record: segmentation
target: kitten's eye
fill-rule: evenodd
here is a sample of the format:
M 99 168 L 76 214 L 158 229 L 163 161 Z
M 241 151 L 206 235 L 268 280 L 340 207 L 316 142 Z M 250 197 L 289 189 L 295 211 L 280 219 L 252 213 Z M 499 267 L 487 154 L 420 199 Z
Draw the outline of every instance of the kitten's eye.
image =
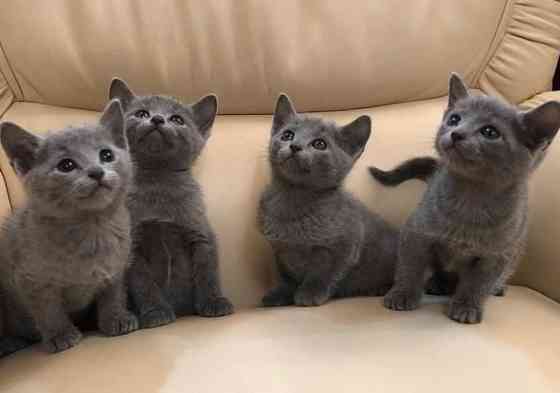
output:
M 174 122 L 175 123 L 180 125 L 184 125 L 185 124 L 184 119 L 180 116 L 178 115 L 174 115 L 170 117 L 170 121 Z
M 295 135 L 293 131 L 289 130 L 285 130 L 282 134 L 280 139 L 283 141 L 288 141 L 293 140 L 294 136 Z
M 57 164 L 57 168 L 59 172 L 67 173 L 72 171 L 78 167 L 75 161 L 74 161 L 70 159 L 63 159 Z
M 99 154 L 99 155 L 101 162 L 105 162 L 106 163 L 111 162 L 115 160 L 114 153 L 109 149 L 102 149 Z
M 325 150 L 327 147 L 327 143 L 322 139 L 316 139 L 312 141 L 311 144 L 313 147 L 314 148 L 318 150 Z
M 497 139 L 501 137 L 501 134 L 494 126 L 488 125 L 483 127 L 480 130 L 480 132 L 485 138 L 490 139 Z
M 450 116 L 447 122 L 447 125 L 451 126 L 455 126 L 459 124 L 461 120 L 461 118 L 459 115 L 455 114 L 454 114 Z
M 148 111 L 142 109 L 135 112 L 135 116 L 139 118 L 148 118 L 150 115 Z

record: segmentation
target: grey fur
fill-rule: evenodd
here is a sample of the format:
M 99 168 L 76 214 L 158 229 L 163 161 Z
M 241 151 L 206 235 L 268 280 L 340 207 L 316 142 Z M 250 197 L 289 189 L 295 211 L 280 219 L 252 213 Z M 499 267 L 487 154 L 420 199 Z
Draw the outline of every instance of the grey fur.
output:
M 490 294 L 499 292 L 516 269 L 520 257 L 524 251 L 527 235 L 528 201 L 528 177 L 542 159 L 543 148 L 551 143 L 560 126 L 560 103 L 548 102 L 529 112 L 519 112 L 516 108 L 490 97 L 470 96 L 460 77 L 453 73 L 450 80 L 449 104 L 436 137 L 435 146 L 440 157 L 438 169 L 428 180 L 428 187 L 418 207 L 401 230 L 399 256 L 394 286 L 384 299 L 385 307 L 396 310 L 412 310 L 419 306 L 426 274 L 432 271 L 450 271 L 458 273 L 458 281 L 448 311 L 449 318 L 462 323 L 478 323 L 482 320 L 484 304 Z M 493 126 L 502 136 L 492 139 L 483 136 L 491 130 L 487 126 Z M 458 123 L 453 123 L 457 114 L 461 117 Z
M 371 124 L 370 117 L 362 116 L 343 127 L 321 119 L 297 114 L 288 97 L 282 94 L 278 100 L 274 116 L 269 148 L 269 160 L 273 179 L 262 195 L 258 215 L 259 224 L 262 232 L 273 248 L 280 280 L 280 284 L 266 295 L 262 301 L 265 306 L 278 306 L 294 304 L 301 306 L 319 306 L 334 297 L 384 295 L 391 286 L 396 258 L 397 232 L 380 217 L 369 212 L 367 208 L 350 194 L 343 190 L 342 183 L 365 147 L 370 135 Z M 320 138 L 326 143 L 326 149 L 318 150 L 311 145 Z M 293 132 L 293 140 L 281 140 L 288 131 Z
M 216 237 L 208 221 L 200 186 L 192 176 L 191 167 L 204 147 L 209 136 L 217 111 L 216 96 L 210 95 L 191 105 L 185 105 L 171 98 L 158 95 L 136 96 L 121 79 L 113 79 L 110 90 L 110 98 L 120 98 L 125 110 L 126 128 L 132 159 L 135 164 L 135 177 L 129 199 L 133 230 L 133 260 L 129 278 L 129 292 L 141 326 L 146 328 L 158 326 L 172 322 L 178 316 L 193 314 L 209 317 L 223 316 L 233 312 L 232 303 L 222 295 L 218 271 L 218 254 Z M 173 116 L 180 116 L 184 124 L 173 122 Z M 148 111 L 145 118 L 139 117 L 139 110 Z
M 28 196 L 28 202 L 22 209 L 18 210 L 4 223 L 0 238 L 0 286 L 2 323 L 0 327 L 0 356 L 6 355 L 41 339 L 47 351 L 56 352 L 70 348 L 80 341 L 82 334 L 75 324 L 92 311 L 96 311 L 98 328 L 107 335 L 125 334 L 138 328 L 138 321 L 126 308 L 126 294 L 124 280 L 130 246 L 130 229 L 129 216 L 125 204 L 127 190 L 133 174 L 125 140 L 122 108 L 116 99 L 108 105 L 98 125 L 68 128 L 42 138 L 29 133 L 13 123 L 0 124 L 2 145 L 14 168 L 22 180 Z M 63 159 L 71 159 L 78 167 L 66 173 L 61 170 L 59 164 Z M 102 156 L 101 151 L 111 150 L 114 159 L 110 160 L 108 153 Z

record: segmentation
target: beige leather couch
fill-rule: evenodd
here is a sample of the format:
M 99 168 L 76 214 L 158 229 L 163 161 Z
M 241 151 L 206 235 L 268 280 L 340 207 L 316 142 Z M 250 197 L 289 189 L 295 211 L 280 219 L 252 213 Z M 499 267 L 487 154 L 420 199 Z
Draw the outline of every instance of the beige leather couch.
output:
M 401 224 L 416 204 L 425 186 L 413 180 L 397 189 L 383 189 L 369 178 L 365 168 L 372 163 L 385 169 L 412 155 L 432 153 L 432 139 L 444 108 L 448 72 L 459 71 L 472 87 L 528 108 L 547 99 L 560 99 L 560 92 L 549 91 L 560 48 L 560 1 L 548 0 L 413 0 L 409 1 L 265 0 L 95 0 L 1 0 L 0 5 L 0 120 L 10 120 L 37 132 L 96 119 L 107 98 L 108 84 L 114 75 L 125 78 L 138 93 L 161 92 L 189 101 L 209 92 L 219 94 L 221 115 L 195 172 L 204 187 L 211 220 L 219 236 L 224 287 L 238 309 L 234 316 L 218 319 L 184 318 L 169 326 L 110 339 L 91 334 L 77 348 L 52 356 L 34 348 L 0 360 L 0 391 L 4 393 L 37 392 L 224 392 L 228 393 L 275 392 L 552 392 L 560 392 L 560 141 L 556 141 L 532 183 L 531 234 L 526 257 L 506 297 L 490 299 L 484 323 L 473 327 L 454 323 L 444 315 L 445 301 L 426 298 L 425 306 L 416 312 L 398 313 L 383 309 L 380 298 L 344 299 L 316 308 L 257 308 L 261 295 L 275 283 L 270 248 L 258 232 L 255 223 L 256 203 L 269 175 L 265 153 L 274 99 L 281 90 L 291 95 L 299 110 L 319 112 L 342 123 L 364 113 L 373 116 L 373 137 L 346 185 L 367 204 L 395 224 Z M 0 209 L 4 216 L 25 198 L 4 154 L 1 158 Z

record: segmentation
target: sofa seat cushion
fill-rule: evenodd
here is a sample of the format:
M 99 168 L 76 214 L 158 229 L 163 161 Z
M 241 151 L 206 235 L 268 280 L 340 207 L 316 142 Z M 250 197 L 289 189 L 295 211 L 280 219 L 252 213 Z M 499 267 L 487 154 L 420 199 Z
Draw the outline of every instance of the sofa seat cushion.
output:
M 0 391 L 7 393 L 41 392 L 46 393 L 85 392 L 100 393 L 127 392 L 268 393 L 313 392 L 390 392 L 394 393 L 498 391 L 512 393 L 560 392 L 560 341 L 557 336 L 560 323 L 560 305 L 527 288 L 511 287 L 506 296 L 489 300 L 485 321 L 479 325 L 460 325 L 449 320 L 444 314 L 444 299 L 428 298 L 424 307 L 416 312 L 391 312 L 382 307 L 380 298 L 361 298 L 338 300 L 317 308 L 245 309 L 227 318 L 211 319 L 187 317 L 165 327 L 135 332 L 127 336 L 111 338 L 88 335 L 78 347 L 56 355 L 48 355 L 33 347 L 0 361 Z

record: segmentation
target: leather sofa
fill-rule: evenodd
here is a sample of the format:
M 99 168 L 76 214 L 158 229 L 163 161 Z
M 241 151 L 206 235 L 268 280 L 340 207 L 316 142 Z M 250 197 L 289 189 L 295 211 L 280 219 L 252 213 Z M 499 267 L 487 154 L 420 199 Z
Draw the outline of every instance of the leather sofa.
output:
M 484 323 L 474 326 L 456 324 L 444 315 L 446 299 L 426 297 L 422 308 L 413 312 L 394 312 L 384 309 L 380 298 L 341 299 L 316 308 L 287 307 L 272 309 L 258 308 L 261 295 L 274 284 L 275 274 L 270 248 L 256 228 L 256 203 L 269 175 L 265 153 L 274 102 L 279 92 L 289 93 L 300 111 L 318 112 L 328 118 L 344 123 L 364 113 L 373 116 L 373 135 L 346 185 L 373 210 L 400 226 L 417 203 L 425 185 L 412 180 L 395 189 L 382 188 L 367 175 L 368 164 L 386 168 L 417 154 L 433 154 L 432 141 L 444 107 L 449 72 L 458 71 L 472 88 L 527 108 L 547 100 L 560 100 L 560 92 L 550 90 L 560 48 L 560 0 L 418 0 L 414 1 L 258 0 L 118 0 L 3 0 L 0 5 L 0 121 L 10 120 L 38 133 L 96 119 L 106 101 L 111 77 L 124 77 L 137 93 L 165 93 L 189 102 L 212 91 L 219 96 L 220 113 L 205 151 L 196 166 L 196 175 L 204 187 L 210 218 L 219 238 L 223 285 L 238 310 L 233 316 L 213 320 L 187 316 L 170 325 L 111 339 L 91 333 L 77 348 L 49 356 L 36 347 L 0 360 L 0 392 L 66 392 L 404 392 L 560 392 L 560 186 L 560 141 L 556 141 L 531 183 L 531 230 L 526 256 L 505 297 L 490 299 Z M 0 159 L 0 213 L 5 216 L 25 199 L 18 181 L 2 152 Z

